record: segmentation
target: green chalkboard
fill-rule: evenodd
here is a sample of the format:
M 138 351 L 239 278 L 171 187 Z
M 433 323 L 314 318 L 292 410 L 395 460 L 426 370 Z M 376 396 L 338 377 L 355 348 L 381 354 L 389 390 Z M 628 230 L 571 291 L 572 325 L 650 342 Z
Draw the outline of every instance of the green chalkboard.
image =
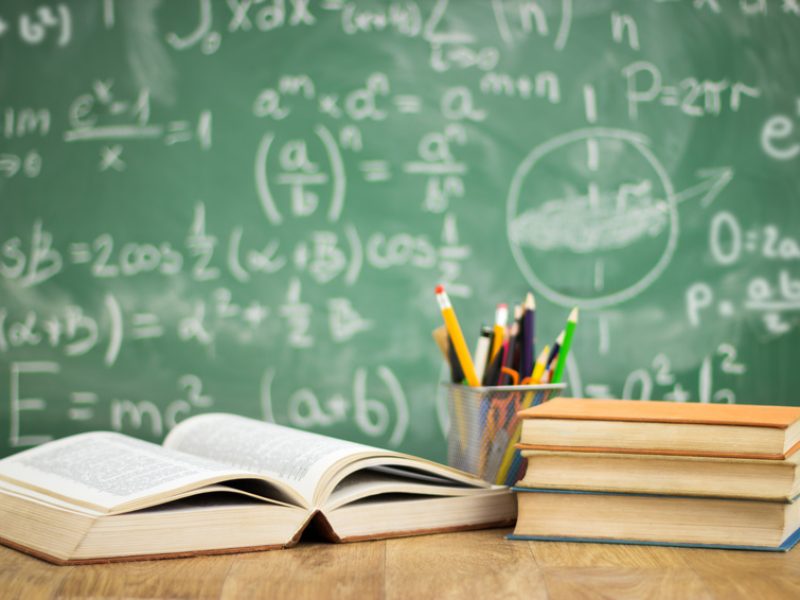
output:
M 114 429 L 156 441 L 187 414 L 229 411 L 442 459 L 448 419 L 437 383 L 447 376 L 430 331 L 441 323 L 432 288 L 445 283 L 471 344 L 498 302 L 519 302 L 530 289 L 536 295 L 538 347 L 556 337 L 573 305 L 582 310 L 566 378 L 573 395 L 751 403 L 797 404 L 800 307 L 800 13 L 793 2 L 473 1 L 270 0 L 265 2 L 49 1 L 1 3 L 0 18 L 0 455 L 84 429 Z

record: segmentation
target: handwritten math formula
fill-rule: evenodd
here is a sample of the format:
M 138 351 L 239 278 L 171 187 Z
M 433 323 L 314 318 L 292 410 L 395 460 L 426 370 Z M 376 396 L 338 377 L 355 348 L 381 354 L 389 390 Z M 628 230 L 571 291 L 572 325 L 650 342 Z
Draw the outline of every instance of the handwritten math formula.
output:
M 582 317 L 565 376 L 571 395 L 693 402 L 787 402 L 800 380 L 785 364 L 800 351 L 800 89 L 791 57 L 800 53 L 800 5 L 790 0 L 736 2 L 621 2 L 605 7 L 573 0 L 494 0 L 484 3 L 342 0 L 193 0 L 182 2 L 6 2 L 0 9 L 0 63 L 6 75 L 0 113 L 0 455 L 81 430 L 112 429 L 159 441 L 182 418 L 210 410 L 233 412 L 442 459 L 447 422 L 442 416 L 441 359 L 429 333 L 439 324 L 432 289 L 446 285 L 471 345 L 494 303 L 532 291 L 537 298 L 537 349 L 554 339 L 569 309 L 579 305 Z M 677 46 L 667 31 L 685 31 L 687 43 Z

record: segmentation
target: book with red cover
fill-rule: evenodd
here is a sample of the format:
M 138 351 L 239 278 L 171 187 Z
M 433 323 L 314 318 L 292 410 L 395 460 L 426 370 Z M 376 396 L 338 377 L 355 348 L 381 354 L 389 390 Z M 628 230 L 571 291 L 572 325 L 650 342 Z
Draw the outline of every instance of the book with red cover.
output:
M 769 459 L 780 460 L 796 451 L 800 445 L 800 407 L 787 406 L 741 405 L 568 398 L 558 398 L 520 412 L 523 423 L 519 447 L 523 449 L 556 450 L 579 452 L 605 452 Z

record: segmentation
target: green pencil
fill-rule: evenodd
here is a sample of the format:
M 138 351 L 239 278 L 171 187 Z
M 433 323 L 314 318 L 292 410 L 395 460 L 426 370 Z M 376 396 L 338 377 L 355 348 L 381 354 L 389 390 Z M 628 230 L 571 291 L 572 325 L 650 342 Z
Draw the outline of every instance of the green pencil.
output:
M 570 312 L 564 332 L 564 338 L 559 351 L 556 365 L 551 379 L 551 383 L 560 383 L 566 363 L 567 357 L 570 350 L 572 338 L 578 321 L 578 308 L 576 307 Z

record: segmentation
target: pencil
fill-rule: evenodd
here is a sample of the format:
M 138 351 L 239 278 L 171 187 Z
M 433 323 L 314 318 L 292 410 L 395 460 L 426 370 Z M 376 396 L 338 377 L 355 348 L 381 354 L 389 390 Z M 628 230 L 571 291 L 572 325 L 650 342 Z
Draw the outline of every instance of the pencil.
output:
M 443 285 L 440 285 L 435 288 L 435 292 L 450 339 L 454 347 L 456 355 L 463 371 L 468 385 L 474 387 L 480 386 L 480 382 L 476 374 L 473 362 L 468 349 L 454 310 L 451 304 Z
M 558 354 L 562 343 L 564 338 L 565 333 L 563 329 L 559 335 L 558 335 L 554 344 L 551 349 L 546 361 L 545 366 L 548 370 L 552 365 Z
M 520 372 L 521 365 L 523 326 L 523 315 L 524 311 L 522 305 L 515 305 L 514 318 L 516 329 L 516 335 L 514 343 L 514 351 L 510 367 L 518 373 Z
M 450 358 L 449 359 L 448 343 L 449 345 L 446 329 L 443 325 L 432 331 L 432 336 L 436 344 L 445 359 L 449 364 Z
M 451 376 L 451 382 L 462 384 L 464 380 L 464 374 L 459 360 L 456 354 L 454 345 L 449 335 L 446 335 L 447 348 L 448 352 L 448 362 L 450 366 Z
M 483 325 L 475 350 L 475 369 L 476 375 L 479 381 L 482 381 L 486 368 L 490 348 L 492 332 L 492 328 Z
M 501 303 L 497 305 L 495 313 L 494 334 L 490 355 L 490 360 L 494 360 L 497 353 L 501 349 L 505 335 L 508 316 L 508 309 L 507 304 Z
M 504 355 L 502 366 L 510 369 L 514 369 L 514 358 L 517 348 L 518 329 L 519 325 L 516 319 L 511 323 L 507 344 L 507 348 Z M 506 385 L 509 377 L 501 371 L 499 377 L 499 385 Z
M 570 312 L 564 332 L 564 336 L 558 354 L 558 356 L 551 380 L 554 383 L 559 383 L 562 378 L 568 354 L 570 350 L 572 338 L 578 321 L 578 308 L 576 307 Z
M 505 353 L 508 343 L 508 339 L 501 344 L 500 350 L 496 354 L 493 360 L 489 364 L 483 378 L 482 382 L 484 386 L 498 385 L 502 366 L 504 361 Z
M 534 364 L 534 354 L 535 350 L 534 346 L 535 324 L 535 301 L 532 293 L 529 292 L 526 296 L 523 307 L 521 355 L 520 378 L 523 379 L 532 375 Z
M 534 384 L 541 383 L 541 379 L 546 367 L 546 362 L 550 351 L 549 345 L 545 345 L 545 346 L 536 361 L 532 374 L 531 378 Z

